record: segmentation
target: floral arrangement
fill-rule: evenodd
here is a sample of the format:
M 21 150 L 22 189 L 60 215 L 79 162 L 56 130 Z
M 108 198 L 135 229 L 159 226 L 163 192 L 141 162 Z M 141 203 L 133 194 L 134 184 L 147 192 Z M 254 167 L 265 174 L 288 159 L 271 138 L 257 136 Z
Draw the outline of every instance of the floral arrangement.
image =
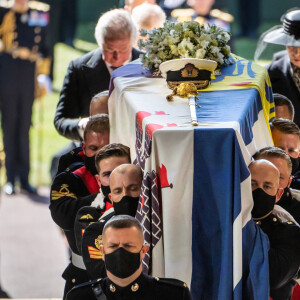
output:
M 209 59 L 217 62 L 219 67 L 224 64 L 229 64 L 230 46 L 227 44 L 230 39 L 230 34 L 223 29 L 217 26 L 201 25 L 195 21 L 191 21 L 183 23 L 178 23 L 166 21 L 163 27 L 151 29 L 148 33 L 145 28 L 140 31 L 141 36 L 144 37 L 148 35 L 148 39 L 144 41 L 141 38 L 138 42 L 139 49 L 144 49 L 146 53 L 142 54 L 141 57 L 143 64 L 145 68 L 157 70 L 161 63 L 169 60 L 183 58 L 188 58 Z

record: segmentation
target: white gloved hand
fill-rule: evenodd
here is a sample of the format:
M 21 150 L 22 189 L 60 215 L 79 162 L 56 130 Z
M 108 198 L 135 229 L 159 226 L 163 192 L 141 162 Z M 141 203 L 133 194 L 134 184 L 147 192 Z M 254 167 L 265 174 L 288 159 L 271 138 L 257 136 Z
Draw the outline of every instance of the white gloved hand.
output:
M 52 83 L 50 77 L 47 75 L 41 74 L 37 76 L 37 81 L 40 88 L 42 88 L 45 93 L 48 94 L 51 92 L 52 92 Z

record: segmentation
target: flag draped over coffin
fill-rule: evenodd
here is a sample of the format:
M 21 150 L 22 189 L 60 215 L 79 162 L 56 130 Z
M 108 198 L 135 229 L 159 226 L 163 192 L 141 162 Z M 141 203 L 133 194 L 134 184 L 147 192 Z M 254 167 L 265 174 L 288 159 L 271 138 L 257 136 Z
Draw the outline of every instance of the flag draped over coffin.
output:
M 109 106 L 111 133 L 111 142 L 120 142 L 130 146 L 132 158 L 143 168 L 144 176 L 137 217 L 143 225 L 146 240 L 151 246 L 151 250 L 143 265 L 155 276 L 179 278 L 190 285 L 193 299 L 268 299 L 268 239 L 251 219 L 252 199 L 250 176 L 247 166 L 251 160 L 251 156 L 260 148 L 273 145 L 268 122 L 274 115 L 274 106 L 269 77 L 263 68 L 244 59 L 234 56 L 235 63 L 221 69 L 221 74 L 212 78 L 211 84 L 207 89 L 199 91 L 199 98 L 198 102 L 201 107 L 196 109 L 199 126 L 194 128 L 190 123 L 190 114 L 187 100 L 176 97 L 174 102 L 166 102 L 166 95 L 171 93 L 163 78 L 154 77 L 137 62 L 122 67 L 113 72 L 110 90 Z

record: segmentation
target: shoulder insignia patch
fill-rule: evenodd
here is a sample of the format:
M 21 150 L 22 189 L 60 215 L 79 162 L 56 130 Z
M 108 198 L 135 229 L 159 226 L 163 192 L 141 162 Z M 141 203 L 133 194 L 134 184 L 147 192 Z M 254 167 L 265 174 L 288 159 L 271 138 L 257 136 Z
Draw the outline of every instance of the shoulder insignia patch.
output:
M 45 12 L 48 12 L 50 8 L 50 6 L 48 4 L 36 1 L 29 1 L 28 4 L 29 8 Z
M 171 278 L 156 278 L 158 277 L 154 278 L 159 282 L 161 283 L 170 284 L 170 285 L 179 287 L 183 288 L 187 288 L 187 284 L 180 280 Z
M 199 16 L 195 18 L 194 21 L 198 22 L 200 25 L 204 25 L 206 23 L 207 19 L 201 16 Z
M 222 11 L 218 9 L 214 9 L 210 11 L 210 15 L 215 18 L 219 19 L 225 22 L 232 23 L 234 21 L 234 17 L 230 14 Z
M 80 219 L 84 219 L 88 220 L 92 219 L 90 220 L 95 219 L 89 214 L 85 214 L 87 215 L 83 215 Z
M 13 4 L 13 1 L 1 0 L 0 1 L 0 7 L 9 8 L 11 8 Z
M 95 244 L 96 248 L 92 247 L 93 246 L 88 246 L 88 251 L 91 259 L 102 259 L 102 252 L 100 248 L 100 245 L 102 245 L 102 235 L 99 235 L 95 240 Z
M 100 247 L 102 244 L 102 235 L 99 235 L 95 240 L 95 245 L 97 249 L 100 249 Z
M 67 184 L 62 184 L 60 189 L 59 191 L 53 190 L 51 192 L 51 200 L 56 200 L 62 197 L 71 197 L 76 199 L 77 198 L 75 194 L 70 192 Z
M 177 18 L 178 23 L 179 22 L 183 22 L 190 21 L 192 20 L 192 16 L 196 13 L 195 12 L 194 10 L 190 8 L 185 8 L 187 9 L 176 9 L 172 10 L 171 15 L 173 18 Z

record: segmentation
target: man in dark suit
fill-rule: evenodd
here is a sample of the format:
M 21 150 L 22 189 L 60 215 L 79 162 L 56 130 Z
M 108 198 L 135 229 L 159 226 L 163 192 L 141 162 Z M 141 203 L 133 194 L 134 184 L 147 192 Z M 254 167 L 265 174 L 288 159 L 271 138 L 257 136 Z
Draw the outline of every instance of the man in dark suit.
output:
M 66 74 L 56 112 L 54 122 L 56 128 L 61 135 L 73 140 L 78 140 L 82 139 L 82 132 L 88 120 L 89 112 L 89 105 L 91 100 L 94 95 L 109 88 L 110 76 L 113 70 L 139 57 L 140 52 L 132 47 L 136 39 L 136 29 L 128 12 L 122 9 L 114 9 L 102 15 L 99 20 L 95 30 L 95 37 L 100 48 L 93 51 L 73 61 L 71 61 Z

